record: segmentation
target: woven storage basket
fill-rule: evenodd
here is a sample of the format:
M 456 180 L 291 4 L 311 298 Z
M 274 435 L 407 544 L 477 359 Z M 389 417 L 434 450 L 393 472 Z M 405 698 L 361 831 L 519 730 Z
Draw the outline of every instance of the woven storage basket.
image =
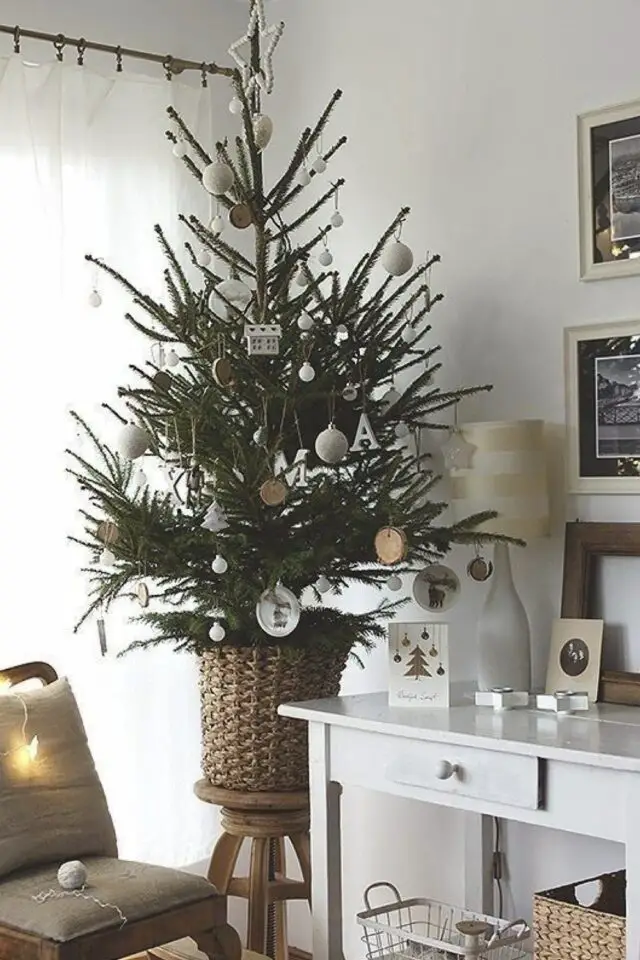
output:
M 626 954 L 626 879 L 625 870 L 539 893 L 534 895 L 534 928 L 537 960 L 625 960 Z M 595 902 L 587 908 L 579 904 L 576 897 L 576 891 L 581 885 L 601 881 L 602 892 Z
M 230 790 L 255 791 L 293 791 L 308 787 L 308 754 L 307 723 L 277 715 L 279 704 L 337 695 L 348 654 L 329 654 L 325 651 L 285 650 L 278 648 L 224 648 L 202 654 L 200 661 L 200 682 L 203 756 L 203 774 L 213 785 Z

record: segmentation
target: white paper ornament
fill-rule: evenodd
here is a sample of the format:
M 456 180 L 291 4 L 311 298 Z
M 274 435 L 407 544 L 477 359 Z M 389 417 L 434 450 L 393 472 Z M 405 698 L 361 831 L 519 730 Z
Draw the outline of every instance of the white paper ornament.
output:
M 321 574 L 316 581 L 315 586 L 319 593 L 323 594 L 329 591 L 331 587 L 331 585 L 327 577 L 323 574 Z
M 364 449 L 372 450 L 379 449 L 380 446 L 376 438 L 367 413 L 361 413 L 354 441 L 350 449 L 353 452 L 358 452 Z
M 344 222 L 344 219 L 342 215 L 338 210 L 332 216 L 330 222 L 333 227 L 337 229 L 343 226 Z
M 311 316 L 304 310 L 298 319 L 297 324 L 300 330 L 306 332 L 312 329 L 314 325 L 314 322 Z
M 211 221 L 210 226 L 211 232 L 216 235 L 220 235 L 224 231 L 226 224 L 225 218 L 221 214 L 217 214 Z
M 229 109 L 230 113 L 234 115 L 238 115 L 242 113 L 243 109 L 243 105 L 241 100 L 235 95 L 229 103 Z
M 228 569 L 228 563 L 225 558 L 218 553 L 212 562 L 211 567 L 213 572 L 220 575 L 226 573 Z
M 187 146 L 184 140 L 178 139 L 176 143 L 173 146 L 172 151 L 174 156 L 180 159 L 186 156 L 187 152 Z
M 306 167 L 302 167 L 297 176 L 297 182 L 300 186 L 304 187 L 308 186 L 311 182 L 311 175 Z
M 347 438 L 343 432 L 338 429 L 331 423 L 326 430 L 321 432 L 316 439 L 315 444 L 316 453 L 321 460 L 326 463 L 333 464 L 337 463 L 345 457 L 349 449 L 349 443 Z
M 388 589 L 395 592 L 402 588 L 402 581 L 400 577 L 396 574 L 392 574 L 386 581 L 386 585 Z
M 94 289 L 89 296 L 88 301 L 90 306 L 97 308 L 101 306 L 102 302 L 102 298 L 98 291 Z
M 289 488 L 297 487 L 304 488 L 308 486 L 307 471 L 307 459 L 309 452 L 307 449 L 299 448 L 296 453 L 293 464 L 289 465 L 284 451 L 279 451 L 275 457 L 274 470 L 274 474 L 277 478 L 283 475 Z
M 307 271 L 301 266 L 296 275 L 295 281 L 297 285 L 301 287 L 305 287 L 309 285 L 310 279 Z
M 150 445 L 150 437 L 146 430 L 134 423 L 128 423 L 122 429 L 119 436 L 117 446 L 119 454 L 123 457 L 129 459 L 137 459 L 146 453 Z
M 251 290 L 246 284 L 239 280 L 233 278 L 229 278 L 219 283 L 214 289 L 212 297 L 215 293 L 242 311 L 251 301 L 253 295 Z
M 387 246 L 382 257 L 382 265 L 387 272 L 393 276 L 401 276 L 410 270 L 413 265 L 414 257 L 410 248 L 405 244 L 399 241 L 395 242 Z
M 209 637 L 213 642 L 218 643 L 222 641 L 225 637 L 226 633 L 223 626 L 217 621 L 212 625 L 209 631 Z
M 327 163 L 322 156 L 318 156 L 313 165 L 313 169 L 316 173 L 320 174 L 324 173 L 327 169 Z
M 336 328 L 336 337 L 340 340 L 344 340 L 348 338 L 349 334 L 349 330 L 345 324 L 339 324 Z
M 211 254 L 209 250 L 204 248 L 199 251 L 197 258 L 197 262 L 199 266 L 206 267 L 210 265 L 212 260 Z
M 319 255 L 318 259 L 319 263 L 323 266 L 330 266 L 333 262 L 333 257 L 329 250 L 325 248 Z
M 208 509 L 204 519 L 201 525 L 203 529 L 205 529 L 215 534 L 220 532 L 229 526 L 225 513 L 222 507 L 214 500 Z
M 441 450 L 446 470 L 462 469 L 468 469 L 471 467 L 476 447 L 467 441 L 459 430 L 454 428 L 450 436 L 441 446 Z
M 166 359 L 167 366 L 174 367 L 178 365 L 179 359 L 178 355 L 172 347 L 168 353 Z
M 299 623 L 301 610 L 299 602 L 295 595 L 288 589 L 279 583 L 274 587 L 263 592 L 256 606 L 256 618 L 261 629 L 270 636 L 277 637 L 287 636 L 293 632 Z
M 203 185 L 208 192 L 217 196 L 221 196 L 230 190 L 234 182 L 234 177 L 231 168 L 225 163 L 221 161 L 216 161 L 206 166 L 202 174 L 202 179 Z
M 307 361 L 305 361 L 298 371 L 299 378 L 304 382 L 311 382 L 315 377 L 315 371 L 311 364 Z
M 106 546 L 102 551 L 99 558 L 99 566 L 106 568 L 111 568 L 115 566 L 116 562 L 116 557 L 114 553 Z
M 273 122 L 269 116 L 261 114 L 254 118 L 253 125 L 254 139 L 259 150 L 264 150 L 269 144 L 271 140 L 273 132 Z
M 80 860 L 64 862 L 59 868 L 57 874 L 57 879 L 61 889 L 69 891 L 80 890 L 87 884 L 88 872 L 86 866 Z

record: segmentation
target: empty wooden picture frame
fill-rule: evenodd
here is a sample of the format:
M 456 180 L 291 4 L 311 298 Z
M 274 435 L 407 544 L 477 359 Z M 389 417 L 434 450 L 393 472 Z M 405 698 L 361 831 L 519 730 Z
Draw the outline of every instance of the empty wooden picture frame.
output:
M 596 598 L 596 579 L 598 563 L 604 557 L 640 557 L 640 523 L 602 523 L 576 522 L 566 524 L 561 617 L 566 618 L 591 618 L 599 616 L 599 611 L 594 609 Z M 601 676 L 599 701 L 608 703 L 640 705 L 640 673 L 604 670 Z

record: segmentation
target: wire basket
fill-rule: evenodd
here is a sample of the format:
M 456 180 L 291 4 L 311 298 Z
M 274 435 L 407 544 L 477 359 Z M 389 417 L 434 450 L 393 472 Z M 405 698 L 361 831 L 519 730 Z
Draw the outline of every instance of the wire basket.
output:
M 510 922 L 432 900 L 421 898 L 402 900 L 396 887 L 389 883 L 376 883 L 369 886 L 364 893 L 365 910 L 357 915 L 357 921 L 363 928 L 367 960 L 441 960 L 445 958 L 486 958 L 490 960 L 519 960 L 528 956 L 521 946 L 530 935 L 530 928 L 523 919 Z M 376 908 L 371 907 L 370 893 L 377 888 L 386 888 L 394 893 L 395 901 Z

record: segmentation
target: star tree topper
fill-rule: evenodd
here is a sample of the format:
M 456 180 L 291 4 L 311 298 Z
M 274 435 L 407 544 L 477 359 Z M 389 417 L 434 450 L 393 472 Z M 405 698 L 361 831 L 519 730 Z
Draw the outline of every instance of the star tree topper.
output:
M 272 92 L 274 83 L 273 56 L 284 30 L 284 21 L 267 27 L 264 9 L 264 0 L 253 0 L 250 18 L 246 33 L 231 45 L 228 52 L 241 71 L 244 90 L 248 97 L 258 85 L 264 93 L 268 94 Z M 239 51 L 245 44 L 250 44 L 256 29 L 259 30 L 260 38 L 263 42 L 260 67 L 257 73 L 253 72 L 251 64 L 245 60 Z

